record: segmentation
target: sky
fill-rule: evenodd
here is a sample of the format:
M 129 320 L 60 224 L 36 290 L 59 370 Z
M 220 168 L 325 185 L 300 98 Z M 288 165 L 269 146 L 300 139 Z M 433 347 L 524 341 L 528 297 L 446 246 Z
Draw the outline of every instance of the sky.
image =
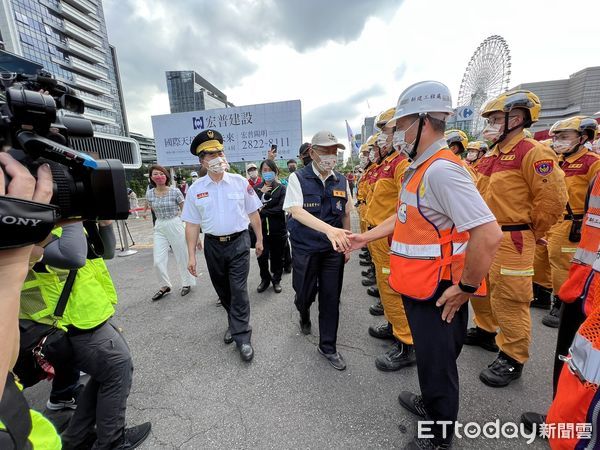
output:
M 490 35 L 501 35 L 508 44 L 511 60 L 510 88 L 520 83 L 565 78 L 583 68 L 600 65 L 600 35 L 597 10 L 594 22 L 585 15 L 593 1 L 519 0 L 486 1 L 480 0 L 176 0 L 103 0 L 109 39 L 117 49 L 130 130 L 152 136 L 151 116 L 170 113 L 164 72 L 170 70 L 194 70 L 226 94 L 229 100 L 237 106 L 295 99 L 301 99 L 304 141 L 320 130 L 330 130 L 346 144 L 345 119 L 358 134 L 364 118 L 394 106 L 401 92 L 413 82 L 436 79 L 449 87 L 456 103 L 465 68 L 480 43 Z

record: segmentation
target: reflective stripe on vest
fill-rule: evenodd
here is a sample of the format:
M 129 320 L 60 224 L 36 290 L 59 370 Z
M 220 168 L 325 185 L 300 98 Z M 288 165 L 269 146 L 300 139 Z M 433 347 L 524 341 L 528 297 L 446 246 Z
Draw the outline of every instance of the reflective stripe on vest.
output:
M 433 162 L 440 158 L 462 166 L 461 160 L 446 148 L 438 152 L 416 169 L 410 179 L 404 180 L 400 196 L 395 227 L 390 247 L 391 251 L 390 260 L 391 273 L 389 279 L 390 286 L 399 293 L 417 300 L 428 300 L 434 296 L 442 280 L 459 281 L 462 274 L 469 236 L 468 232 L 457 232 L 454 226 L 448 229 L 439 229 L 424 216 L 419 203 L 419 192 L 424 175 Z M 483 283 L 476 295 L 485 295 L 485 284 Z
M 569 356 L 565 358 L 566 362 L 572 371 L 579 377 L 581 381 L 586 381 L 593 384 L 600 385 L 600 351 L 593 346 L 593 344 L 578 333 L 577 333 L 569 350 Z

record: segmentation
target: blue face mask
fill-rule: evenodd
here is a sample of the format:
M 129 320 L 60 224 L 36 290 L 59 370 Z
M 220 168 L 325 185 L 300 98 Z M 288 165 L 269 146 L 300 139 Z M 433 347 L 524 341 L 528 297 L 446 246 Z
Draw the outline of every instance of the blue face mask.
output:
M 268 182 L 272 182 L 275 178 L 275 173 L 273 172 L 265 172 L 262 174 L 264 181 Z

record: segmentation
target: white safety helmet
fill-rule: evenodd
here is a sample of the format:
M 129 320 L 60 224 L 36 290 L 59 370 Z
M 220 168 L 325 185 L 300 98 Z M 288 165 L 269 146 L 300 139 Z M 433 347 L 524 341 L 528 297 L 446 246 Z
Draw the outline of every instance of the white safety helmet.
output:
M 398 100 L 394 116 L 388 122 L 386 126 L 389 127 L 394 126 L 398 119 L 407 116 L 417 114 L 438 113 L 453 114 L 452 101 L 450 92 L 447 86 L 437 81 L 424 81 L 413 84 L 403 91 Z

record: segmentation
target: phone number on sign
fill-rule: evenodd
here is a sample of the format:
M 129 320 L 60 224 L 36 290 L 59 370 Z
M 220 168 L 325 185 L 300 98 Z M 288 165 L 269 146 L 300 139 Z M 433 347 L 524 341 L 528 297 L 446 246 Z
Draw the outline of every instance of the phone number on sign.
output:
M 262 149 L 267 146 L 273 145 L 277 145 L 283 147 L 289 147 L 289 138 L 278 138 L 266 140 L 264 139 L 260 139 L 242 140 L 242 149 Z

